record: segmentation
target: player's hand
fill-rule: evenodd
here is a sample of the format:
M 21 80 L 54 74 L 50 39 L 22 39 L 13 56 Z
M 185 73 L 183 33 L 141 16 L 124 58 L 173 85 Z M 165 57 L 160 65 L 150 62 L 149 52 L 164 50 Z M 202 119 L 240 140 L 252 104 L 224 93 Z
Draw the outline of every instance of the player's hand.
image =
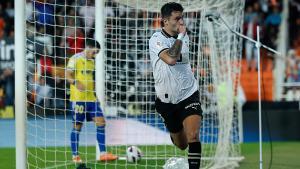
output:
M 82 83 L 78 81 L 76 81 L 75 85 L 77 89 L 81 91 L 85 91 L 86 89 L 85 85 Z
M 186 26 L 184 24 L 180 24 L 178 28 L 178 33 L 186 34 Z

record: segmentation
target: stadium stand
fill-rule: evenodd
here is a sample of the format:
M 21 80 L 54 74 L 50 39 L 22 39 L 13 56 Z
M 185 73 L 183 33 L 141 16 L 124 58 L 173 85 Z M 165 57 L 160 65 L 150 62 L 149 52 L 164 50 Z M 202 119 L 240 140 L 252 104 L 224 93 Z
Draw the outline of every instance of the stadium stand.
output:
M 88 37 L 92 38 L 94 35 L 94 29 L 83 29 L 85 24 L 94 25 L 93 13 L 90 9 L 75 9 L 72 5 L 74 1 L 68 0 L 68 6 L 66 7 L 57 5 L 53 6 L 54 0 L 48 0 L 44 1 L 38 0 L 34 2 L 27 0 L 26 17 L 33 22 L 26 23 L 34 30 L 38 30 L 37 35 L 32 36 L 31 32 L 27 32 L 28 37 L 36 37 L 31 41 L 37 44 L 35 49 L 44 49 L 37 51 L 38 55 L 33 57 L 42 63 L 42 68 L 50 66 L 47 64 L 55 63 L 63 68 L 69 56 L 81 50 L 84 45 L 84 41 L 81 37 Z M 245 10 L 244 33 L 250 37 L 255 38 L 257 33 L 255 27 L 257 25 L 262 25 L 262 42 L 271 47 L 276 48 L 277 36 L 279 27 L 281 20 L 282 1 L 276 0 L 263 1 L 247 0 Z M 300 21 L 299 8 L 300 4 L 296 0 L 291 0 L 290 5 L 290 38 L 290 50 L 286 70 L 286 82 L 300 82 L 300 38 L 299 33 Z M 257 100 L 257 90 L 253 86 L 257 85 L 257 80 L 254 80 L 256 69 L 256 54 L 254 46 L 244 42 L 244 58 L 242 62 L 242 73 L 241 82 L 242 86 L 245 91 L 248 100 Z M 13 23 L 14 19 L 13 14 L 13 3 L 9 1 L 0 1 L 0 41 L 9 37 L 13 37 Z M 265 100 L 271 100 L 273 97 L 272 87 L 273 77 L 272 73 L 273 67 L 273 59 L 269 57 L 268 52 L 263 51 L 262 56 L 263 76 L 266 87 L 266 93 Z M 34 73 L 41 72 L 39 76 L 44 75 L 49 76 L 49 80 L 45 82 L 51 86 L 64 84 L 62 77 L 60 81 L 52 79 L 57 79 L 56 74 L 47 69 L 47 71 L 38 71 Z M 114 1 L 111 1 L 106 8 L 106 15 L 113 17 L 122 17 L 126 15 L 126 10 L 118 11 L 116 10 Z M 159 27 L 159 19 L 152 22 L 138 22 L 138 25 L 148 24 L 150 26 L 155 27 Z M 66 24 L 77 25 L 77 29 L 70 28 L 66 31 L 62 26 Z M 12 92 L 6 91 L 4 80 L 1 83 L 0 88 L 4 90 L 4 100 L 6 100 L 5 94 Z M 36 18 L 32 18 L 32 12 L 37 11 L 44 14 Z M 65 46 L 72 46 L 65 55 Z M 253 84 L 247 82 L 251 76 L 253 79 Z M 88 0 L 86 3 L 92 4 L 94 1 Z M 58 91 L 51 91 L 50 94 L 58 93 Z M 48 25 L 55 25 L 55 33 L 53 27 Z M 288 93 L 289 89 L 288 87 L 284 93 Z M 143 13 L 140 13 L 141 19 L 143 18 Z M 39 33 L 44 36 L 39 38 Z M 89 10 L 89 14 L 83 11 Z M 48 46 L 56 46 L 52 49 Z M 55 18 L 52 14 L 56 12 Z M 119 45 L 117 44 L 106 44 L 109 45 Z M 136 65 L 130 68 L 139 67 Z M 76 33 L 77 38 L 73 38 Z M 66 35 L 67 39 L 62 38 Z M 55 61 L 50 59 L 56 58 Z M 107 29 L 108 33 L 111 30 Z M 0 73 L 3 74 L 2 69 Z M 60 84 L 53 84 L 57 82 Z M 59 1 L 54 2 L 59 3 Z

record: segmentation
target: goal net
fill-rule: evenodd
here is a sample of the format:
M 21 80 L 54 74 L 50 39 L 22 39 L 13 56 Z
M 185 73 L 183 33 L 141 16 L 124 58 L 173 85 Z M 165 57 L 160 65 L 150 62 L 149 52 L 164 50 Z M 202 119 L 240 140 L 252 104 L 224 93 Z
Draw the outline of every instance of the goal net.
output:
M 70 85 L 66 79 L 67 64 L 71 56 L 84 50 L 84 45 L 87 39 L 96 39 L 101 42 L 101 53 L 96 56 L 96 82 L 97 94 L 106 119 L 106 143 L 108 151 L 119 156 L 118 160 L 111 162 L 98 162 L 99 156 L 96 140 L 96 125 L 92 122 L 84 122 L 79 137 L 79 155 L 89 168 L 134 168 L 141 169 L 162 168 L 166 160 L 172 157 L 186 157 L 187 153 L 176 148 L 172 145 L 168 132 L 154 106 L 155 97 L 154 85 L 148 47 L 148 42 L 153 33 L 160 30 L 159 10 L 166 1 L 154 0 L 145 1 L 139 0 L 126 0 L 104 1 L 104 11 L 99 11 L 104 18 L 103 23 L 95 22 L 98 18 L 94 0 L 67 1 L 49 0 L 33 0 L 27 2 L 26 36 L 27 112 L 27 168 L 73 168 L 77 166 L 72 161 L 72 155 L 70 139 L 70 134 L 73 128 L 70 104 Z M 233 30 L 241 32 L 243 19 L 244 1 L 238 0 L 183 0 L 179 1 L 185 9 L 184 18 L 190 40 L 190 60 L 196 78 L 199 82 L 200 96 L 203 112 L 203 119 L 199 136 L 202 143 L 202 157 L 201 168 L 234 168 L 238 166 L 238 162 L 242 159 L 240 151 L 241 131 L 241 114 L 237 100 L 239 81 L 241 49 L 241 40 L 222 25 L 209 22 L 204 15 L 209 11 L 218 11 Z M 144 155 L 139 163 L 129 163 L 126 159 L 126 148 L 133 145 L 139 147 Z M 98 29 L 103 30 L 102 34 L 104 38 L 99 40 Z

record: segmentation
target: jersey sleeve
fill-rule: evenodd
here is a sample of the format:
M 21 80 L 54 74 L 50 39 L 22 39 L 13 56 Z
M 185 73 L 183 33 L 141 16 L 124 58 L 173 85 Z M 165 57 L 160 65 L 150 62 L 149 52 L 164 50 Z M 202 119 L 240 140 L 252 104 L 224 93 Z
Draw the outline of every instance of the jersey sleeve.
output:
M 166 38 L 161 36 L 155 35 L 153 35 L 149 41 L 149 47 L 150 53 L 159 57 L 160 53 L 165 50 L 168 49 L 169 49 L 169 47 L 166 40 L 167 40 Z
M 74 56 L 70 58 L 67 65 L 67 70 L 75 70 L 76 60 L 76 59 Z

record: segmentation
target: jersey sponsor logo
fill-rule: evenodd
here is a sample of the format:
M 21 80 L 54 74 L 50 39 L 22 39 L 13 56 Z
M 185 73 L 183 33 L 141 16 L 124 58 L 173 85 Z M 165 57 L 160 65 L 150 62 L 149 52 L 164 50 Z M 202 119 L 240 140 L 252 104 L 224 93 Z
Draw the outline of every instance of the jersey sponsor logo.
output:
M 186 109 L 191 108 L 197 110 L 197 106 L 200 106 L 200 103 L 192 103 L 188 105 L 184 108 Z

